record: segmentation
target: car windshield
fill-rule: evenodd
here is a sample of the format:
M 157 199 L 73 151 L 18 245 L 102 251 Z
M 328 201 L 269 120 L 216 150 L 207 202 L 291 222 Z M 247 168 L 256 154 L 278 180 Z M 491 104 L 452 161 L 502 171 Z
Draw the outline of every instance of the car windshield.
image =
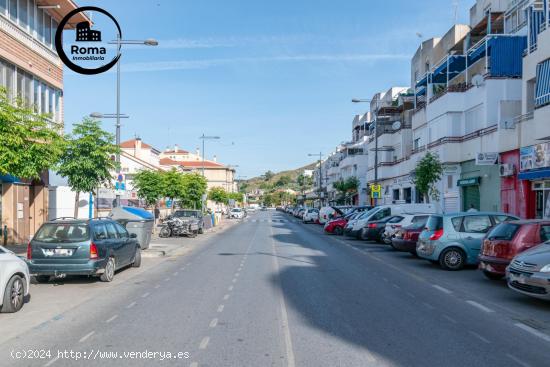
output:
M 241 212 L 241 209 L 239 208 L 235 208 L 230 211 L 234 212 Z
M 490 240 L 504 240 L 508 241 L 512 240 L 518 231 L 521 225 L 517 224 L 503 222 L 494 227 L 489 233 L 487 237 Z
M 199 217 L 199 213 L 198 211 L 188 210 L 179 210 L 174 213 L 174 217 L 180 218 L 185 217 Z
M 372 214 L 376 212 L 378 209 L 379 208 L 374 208 L 367 211 L 361 213 L 356 219 L 363 219 L 368 217 Z
M 42 226 L 37 233 L 34 239 L 41 242 L 50 243 L 76 243 L 85 241 L 90 239 L 89 227 L 86 223 L 47 223 Z

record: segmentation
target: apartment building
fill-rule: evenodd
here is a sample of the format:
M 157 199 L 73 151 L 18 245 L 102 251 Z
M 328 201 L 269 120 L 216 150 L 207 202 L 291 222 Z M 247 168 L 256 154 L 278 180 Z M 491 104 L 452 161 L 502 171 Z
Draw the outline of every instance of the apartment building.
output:
M 33 105 L 36 112 L 50 114 L 52 120 L 63 124 L 63 66 L 55 50 L 54 39 L 58 24 L 65 15 L 78 7 L 72 0 L 40 0 L 0 0 L 0 87 L 6 88 L 10 97 L 19 97 L 29 105 Z M 0 176 L 0 220 L 3 229 L 8 228 L 8 242 L 25 242 L 47 218 L 49 174 L 44 171 L 40 180 L 30 181 L 22 177 Z M 75 16 L 77 21 L 88 21 L 82 13 Z M 74 24 L 69 24 L 66 28 L 71 28 Z

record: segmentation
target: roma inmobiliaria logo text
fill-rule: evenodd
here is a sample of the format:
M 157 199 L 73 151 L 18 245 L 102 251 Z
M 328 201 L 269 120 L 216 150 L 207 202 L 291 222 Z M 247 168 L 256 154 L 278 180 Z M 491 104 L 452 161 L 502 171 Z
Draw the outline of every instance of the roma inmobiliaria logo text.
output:
M 85 6 L 73 10 L 63 18 L 58 27 L 55 38 L 55 43 L 58 54 L 63 63 L 70 69 L 75 72 L 86 75 L 92 75 L 105 72 L 115 66 L 121 55 L 121 47 L 118 41 L 122 39 L 122 34 L 120 26 L 115 18 L 104 9 L 92 6 Z

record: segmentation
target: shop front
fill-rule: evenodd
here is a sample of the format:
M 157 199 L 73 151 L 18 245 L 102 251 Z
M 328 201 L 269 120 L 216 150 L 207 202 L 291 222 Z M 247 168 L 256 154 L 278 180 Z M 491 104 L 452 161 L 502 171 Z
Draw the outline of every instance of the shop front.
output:
M 533 217 L 539 219 L 550 219 L 550 143 L 543 143 L 520 148 L 520 168 L 519 179 L 525 181 L 533 193 L 528 198 L 533 208 Z
M 535 193 L 532 189 L 532 182 L 520 179 L 520 149 L 510 151 L 501 153 L 500 156 L 500 164 L 499 171 L 501 178 L 501 190 L 500 194 L 501 200 L 501 209 L 503 212 L 518 216 L 522 218 L 530 219 L 535 218 Z
M 461 190 L 461 210 L 466 211 L 473 208 L 482 211 L 500 211 L 500 179 L 499 168 L 497 164 L 485 165 L 473 160 L 461 163 L 461 177 L 456 184 Z

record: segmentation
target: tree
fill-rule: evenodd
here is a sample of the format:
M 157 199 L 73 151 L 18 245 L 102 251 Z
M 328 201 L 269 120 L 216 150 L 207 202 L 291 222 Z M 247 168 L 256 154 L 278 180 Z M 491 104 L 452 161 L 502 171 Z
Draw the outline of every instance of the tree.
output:
M 78 217 L 79 192 L 92 192 L 101 186 L 110 184 L 112 179 L 112 173 L 116 168 L 116 164 L 111 158 L 112 155 L 118 153 L 119 149 L 114 143 L 114 136 L 101 128 L 100 123 L 96 120 L 85 118 L 82 122 L 75 124 L 71 135 L 67 137 L 67 143 L 64 151 L 57 166 L 57 170 L 60 175 L 68 179 L 68 184 L 76 194 L 75 197 L 74 218 Z
M 313 185 L 313 177 L 311 176 L 307 176 L 302 173 L 297 177 L 297 184 L 299 187 L 302 193 L 304 193 L 306 189 L 311 188 Z
M 271 171 L 270 170 L 266 172 L 263 176 L 265 181 L 269 181 L 276 175 Z
M 284 187 L 291 183 L 292 179 L 288 175 L 284 175 L 280 177 L 275 184 L 276 187 Z
M 214 187 L 209 190 L 208 195 L 208 199 L 213 201 L 217 204 L 224 203 L 226 203 L 228 199 L 228 193 L 223 188 L 219 187 Z
M 183 192 L 180 197 L 182 205 L 189 208 L 196 208 L 201 207 L 202 203 L 202 196 L 206 194 L 207 188 L 207 180 L 203 176 L 196 173 L 189 173 L 183 175 Z
M 228 193 L 228 199 L 233 200 L 238 203 L 243 203 L 244 201 L 244 194 L 241 192 L 236 192 L 234 193 Z
M 6 89 L 0 88 L 0 175 L 12 175 L 20 178 L 33 179 L 38 179 L 41 173 L 55 165 L 63 153 L 65 141 L 62 135 L 62 125 L 49 121 L 47 115 L 36 114 L 31 107 L 24 104 L 20 99 L 15 101 L 9 99 Z
M 342 204 L 346 201 L 348 197 L 357 193 L 358 188 L 359 184 L 359 180 L 355 177 L 350 177 L 345 180 L 341 179 L 333 184 L 333 187 L 338 191 L 339 195 L 338 202 Z
M 161 174 L 162 180 L 162 196 L 171 200 L 172 204 L 171 207 L 172 213 L 175 208 L 175 202 L 176 198 L 181 198 L 185 195 L 185 190 L 184 175 L 180 172 L 173 168 L 169 171 L 164 172 Z
M 157 171 L 147 170 L 143 170 L 134 175 L 133 182 L 134 187 L 137 191 L 138 196 L 145 201 L 147 206 L 155 206 L 162 197 L 163 197 L 164 189 L 163 177 L 161 172 Z
M 441 178 L 443 171 L 443 166 L 439 159 L 438 155 L 430 152 L 427 152 L 425 156 L 419 161 L 415 169 L 413 181 L 418 192 L 423 195 L 427 202 L 429 202 L 430 198 L 435 201 L 439 199 L 440 192 L 435 185 Z

